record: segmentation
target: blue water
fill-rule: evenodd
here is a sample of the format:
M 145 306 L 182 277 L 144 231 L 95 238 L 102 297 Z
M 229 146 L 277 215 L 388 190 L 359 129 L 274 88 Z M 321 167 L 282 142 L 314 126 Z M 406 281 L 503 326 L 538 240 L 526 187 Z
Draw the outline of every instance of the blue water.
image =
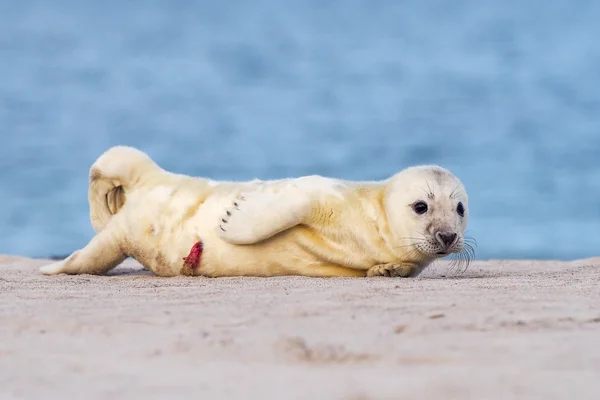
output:
M 130 144 L 148 152 L 160 165 L 176 172 L 233 180 L 319 174 L 351 179 L 380 179 L 414 163 L 437 163 L 453 170 L 466 184 L 471 204 L 470 234 L 478 240 L 477 258 L 574 258 L 600 255 L 600 1 L 537 0 L 524 1 L 326 0 L 280 1 L 266 0 L 182 1 L 0 0 L 0 252 L 37 257 L 68 253 L 86 244 L 93 234 L 88 215 L 87 184 L 88 167 L 109 145 Z

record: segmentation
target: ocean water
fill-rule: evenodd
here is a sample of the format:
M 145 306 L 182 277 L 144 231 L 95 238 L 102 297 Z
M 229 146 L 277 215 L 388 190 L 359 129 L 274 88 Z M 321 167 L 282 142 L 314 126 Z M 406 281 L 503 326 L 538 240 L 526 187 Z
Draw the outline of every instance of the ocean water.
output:
M 469 233 L 478 240 L 477 258 L 545 258 L 570 259 L 600 254 L 600 1 L 543 1 L 313 0 L 276 2 L 271 0 L 183 1 L 0 0 L 0 252 L 37 257 L 68 253 L 85 245 L 93 234 L 88 215 L 87 176 L 90 165 L 109 146 L 127 143 L 148 152 L 161 166 L 176 172 L 236 180 L 320 174 L 348 179 L 382 179 L 411 164 L 436 163 L 451 169 L 465 183 L 471 202 Z

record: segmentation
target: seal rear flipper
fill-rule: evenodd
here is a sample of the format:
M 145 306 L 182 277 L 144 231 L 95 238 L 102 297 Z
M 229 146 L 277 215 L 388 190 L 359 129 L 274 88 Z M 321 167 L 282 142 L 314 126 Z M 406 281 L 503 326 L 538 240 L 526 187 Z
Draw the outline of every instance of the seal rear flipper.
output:
M 106 273 L 117 266 L 127 258 L 121 251 L 108 228 L 99 233 L 83 248 L 74 252 L 69 256 L 66 259 L 40 267 L 40 272 L 45 275 L 55 275 L 63 273 L 68 274 L 89 274 L 98 275 Z
M 216 229 L 218 237 L 232 244 L 254 244 L 267 239 L 281 232 L 304 222 L 311 211 L 313 202 L 310 196 L 304 192 L 282 188 L 280 192 L 250 192 L 244 194 L 232 202 L 231 206 L 220 216 L 219 224 Z
M 160 167 L 145 153 L 135 148 L 127 146 L 114 146 L 102 154 L 91 167 L 89 173 L 88 199 L 90 207 L 90 217 L 92 225 L 96 232 L 102 231 L 110 220 L 125 204 L 128 190 L 138 184 L 149 171 L 161 171 Z

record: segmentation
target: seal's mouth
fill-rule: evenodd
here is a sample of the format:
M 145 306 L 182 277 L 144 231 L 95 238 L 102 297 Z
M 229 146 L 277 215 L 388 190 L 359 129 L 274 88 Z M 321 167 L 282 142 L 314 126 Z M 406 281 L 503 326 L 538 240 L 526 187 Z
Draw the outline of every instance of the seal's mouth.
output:
M 440 251 L 435 254 L 440 255 L 444 256 L 449 254 L 448 253 L 443 251 Z

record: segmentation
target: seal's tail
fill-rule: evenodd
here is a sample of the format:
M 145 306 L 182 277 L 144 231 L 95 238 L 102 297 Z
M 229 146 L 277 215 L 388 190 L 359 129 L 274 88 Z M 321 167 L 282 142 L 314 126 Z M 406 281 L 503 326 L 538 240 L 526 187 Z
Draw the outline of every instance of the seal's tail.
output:
M 90 207 L 90 217 L 93 228 L 96 232 L 100 232 L 106 225 L 112 216 L 120 210 L 125 203 L 128 190 L 140 182 L 147 171 L 161 169 L 146 153 L 129 146 L 116 146 L 109 149 L 99 157 L 91 167 L 89 173 L 89 182 L 88 199 Z

